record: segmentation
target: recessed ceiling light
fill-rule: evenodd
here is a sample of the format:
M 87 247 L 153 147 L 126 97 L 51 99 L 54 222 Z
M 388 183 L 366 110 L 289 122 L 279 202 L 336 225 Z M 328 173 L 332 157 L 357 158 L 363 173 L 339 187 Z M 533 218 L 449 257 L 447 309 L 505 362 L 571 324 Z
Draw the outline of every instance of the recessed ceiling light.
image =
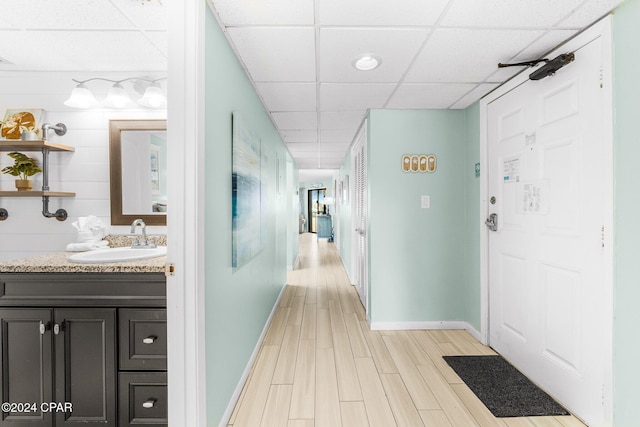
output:
M 360 56 L 354 60 L 353 65 L 356 69 L 363 71 L 369 71 L 374 69 L 378 67 L 382 62 L 380 58 L 369 54 Z

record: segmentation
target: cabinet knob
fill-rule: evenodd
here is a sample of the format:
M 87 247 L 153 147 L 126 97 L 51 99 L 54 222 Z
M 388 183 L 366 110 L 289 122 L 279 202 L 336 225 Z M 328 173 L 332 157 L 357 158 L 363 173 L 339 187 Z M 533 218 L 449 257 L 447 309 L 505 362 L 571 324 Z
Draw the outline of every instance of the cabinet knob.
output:
M 158 337 L 153 335 L 148 337 L 147 337 L 142 340 L 144 344 L 153 344 L 157 338 Z
M 142 403 L 143 408 L 149 409 L 154 407 L 157 400 L 158 399 L 151 398 Z

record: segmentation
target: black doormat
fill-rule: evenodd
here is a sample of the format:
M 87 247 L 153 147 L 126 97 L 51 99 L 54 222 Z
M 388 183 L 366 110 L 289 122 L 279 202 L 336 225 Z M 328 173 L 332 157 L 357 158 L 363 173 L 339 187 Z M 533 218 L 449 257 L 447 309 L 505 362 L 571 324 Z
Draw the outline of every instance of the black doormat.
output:
M 445 360 L 465 383 L 485 405 L 495 417 L 520 417 L 570 415 L 566 410 L 551 397 L 534 384 L 501 356 L 442 356 Z

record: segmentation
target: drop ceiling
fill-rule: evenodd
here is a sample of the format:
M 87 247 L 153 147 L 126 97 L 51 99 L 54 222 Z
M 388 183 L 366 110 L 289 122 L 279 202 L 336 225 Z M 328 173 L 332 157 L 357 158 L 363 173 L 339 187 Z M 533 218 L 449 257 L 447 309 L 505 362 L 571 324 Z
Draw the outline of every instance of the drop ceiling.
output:
M 228 0 L 208 0 L 210 5 L 286 144 L 300 169 L 338 169 L 368 109 L 457 109 L 466 108 L 521 70 L 517 68 L 497 69 L 498 62 L 514 62 L 539 58 L 579 32 L 619 5 L 620 0 Z M 161 0 L 2 0 L 0 19 L 0 70 L 83 71 L 166 71 L 166 11 Z M 381 65 L 375 70 L 359 71 L 351 64 L 361 54 L 373 54 L 381 59 Z

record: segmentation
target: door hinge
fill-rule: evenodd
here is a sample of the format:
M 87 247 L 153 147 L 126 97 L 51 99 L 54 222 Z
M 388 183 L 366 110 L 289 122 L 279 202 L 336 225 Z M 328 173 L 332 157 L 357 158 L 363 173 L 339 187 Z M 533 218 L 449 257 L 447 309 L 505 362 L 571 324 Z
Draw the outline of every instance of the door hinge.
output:
M 601 231 L 601 245 L 603 249 L 605 246 L 605 228 L 606 227 L 602 226 Z
M 599 78 L 599 83 L 601 90 L 604 86 L 604 71 L 602 67 L 600 67 Z
M 175 274 L 175 266 L 173 263 L 169 262 L 168 261 L 165 265 L 165 276 L 167 277 L 174 276 Z

